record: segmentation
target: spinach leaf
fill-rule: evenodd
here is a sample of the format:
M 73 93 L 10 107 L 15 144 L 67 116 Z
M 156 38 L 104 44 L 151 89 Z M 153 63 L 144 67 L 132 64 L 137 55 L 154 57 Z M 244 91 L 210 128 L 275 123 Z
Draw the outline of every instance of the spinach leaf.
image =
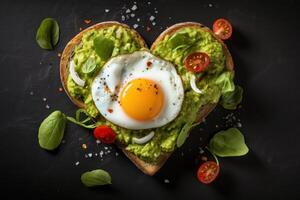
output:
M 59 26 L 56 20 L 52 18 L 45 18 L 41 23 L 37 31 L 36 36 L 36 40 L 38 44 L 42 49 L 51 50 L 56 46 L 59 40 Z
M 109 173 L 101 169 L 96 169 L 98 170 L 95 170 L 83 173 L 81 176 L 81 180 L 84 185 L 88 187 L 98 186 L 103 185 L 111 184 L 111 177 Z
M 82 70 L 83 73 L 87 74 L 93 72 L 96 68 L 97 67 L 96 60 L 93 58 L 91 57 L 87 59 L 83 65 L 81 70 Z
M 208 146 L 210 151 L 214 154 L 221 157 L 226 157 L 241 156 L 247 154 L 249 150 L 246 144 L 245 143 L 244 137 L 240 131 L 236 128 L 230 128 L 230 129 L 216 133 L 210 141 Z
M 243 94 L 243 90 L 241 86 L 236 85 L 234 91 L 228 92 L 222 95 L 222 97 L 220 103 L 223 107 L 224 108 L 230 110 L 234 110 L 238 107 L 236 106 L 242 102 Z
M 62 112 L 58 111 L 53 111 L 48 117 L 44 119 L 39 128 L 38 135 L 39 144 L 41 148 L 48 150 L 53 150 L 57 148 L 60 144 L 63 137 L 66 123 L 66 118 L 64 114 Z
M 193 123 L 189 122 L 185 124 L 182 128 L 177 138 L 177 147 L 181 147 L 184 143 L 188 137 L 189 135 L 189 131 L 191 128 L 192 126 L 193 128 Z
M 100 58 L 104 61 L 108 60 L 111 56 L 114 49 L 114 43 L 111 39 L 105 38 L 101 36 L 97 36 L 93 41 L 94 46 L 95 50 L 95 51 Z
M 180 46 L 185 45 L 189 46 L 191 43 L 192 42 L 190 37 L 189 37 L 188 33 L 178 33 L 173 36 L 168 40 L 168 44 L 170 48 L 175 49 L 175 48 Z
M 220 87 L 222 95 L 223 94 L 224 94 L 228 92 L 234 91 L 235 87 L 233 80 L 234 76 L 233 72 L 225 71 L 227 72 L 223 72 L 216 80 L 215 83 Z

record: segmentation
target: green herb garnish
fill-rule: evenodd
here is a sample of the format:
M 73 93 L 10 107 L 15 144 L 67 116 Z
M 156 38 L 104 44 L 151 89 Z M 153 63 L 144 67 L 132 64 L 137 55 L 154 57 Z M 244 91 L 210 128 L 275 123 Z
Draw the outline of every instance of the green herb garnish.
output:
M 240 131 L 236 128 L 229 128 L 228 130 L 217 132 L 210 141 L 208 147 L 211 152 L 216 155 L 220 157 L 225 157 L 242 156 L 248 153 L 249 149 L 245 143 L 244 137 Z
M 52 18 L 45 18 L 41 23 L 37 31 L 36 36 L 36 40 L 38 44 L 42 49 L 51 50 L 56 46 L 59 40 L 59 26 L 56 20 Z
M 87 74 L 92 72 L 96 69 L 97 65 L 96 61 L 95 59 L 90 57 L 90 58 L 87 59 L 83 65 L 81 70 L 82 70 L 83 73 Z
M 114 49 L 114 41 L 110 40 L 112 39 L 105 38 L 101 36 L 97 36 L 93 41 L 95 51 L 100 58 L 104 61 L 108 60 L 111 56 Z
M 81 180 L 84 185 L 88 187 L 91 187 L 105 185 L 111 184 L 111 177 L 109 173 L 101 169 L 96 169 L 98 170 L 95 170 L 83 173 L 81 176 Z
M 240 103 L 242 102 L 243 94 L 243 90 L 241 86 L 236 85 L 234 91 L 228 92 L 222 95 L 220 103 L 223 107 L 224 108 L 230 110 L 235 110 Z
M 40 147 L 47 150 L 53 150 L 57 148 L 60 144 L 63 137 L 66 123 L 66 118 L 64 114 L 62 112 L 58 111 L 53 111 L 48 117 L 44 119 L 39 128 L 38 135 L 38 139 Z

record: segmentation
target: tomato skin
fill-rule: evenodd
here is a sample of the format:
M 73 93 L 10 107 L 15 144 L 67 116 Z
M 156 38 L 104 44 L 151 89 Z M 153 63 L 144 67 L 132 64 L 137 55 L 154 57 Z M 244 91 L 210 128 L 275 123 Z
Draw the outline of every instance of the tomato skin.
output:
M 195 73 L 199 73 L 204 71 L 208 66 L 210 62 L 210 58 L 209 57 L 206 53 L 202 52 L 195 52 L 190 54 L 185 58 L 184 63 L 187 70 Z
M 220 39 L 225 40 L 229 39 L 231 36 L 233 31 L 232 26 L 228 20 L 221 18 L 219 19 L 217 19 L 213 24 L 213 31 Z
M 203 163 L 202 163 L 199 168 L 197 172 L 197 177 L 200 182 L 206 184 L 208 184 L 214 181 L 218 175 L 220 169 L 218 164 L 214 161 L 207 161 Z
M 116 134 L 112 128 L 108 126 L 104 125 L 100 126 L 99 126 L 94 129 L 93 133 L 95 138 L 101 141 L 102 143 L 107 144 L 111 144 L 115 141 L 116 137 Z

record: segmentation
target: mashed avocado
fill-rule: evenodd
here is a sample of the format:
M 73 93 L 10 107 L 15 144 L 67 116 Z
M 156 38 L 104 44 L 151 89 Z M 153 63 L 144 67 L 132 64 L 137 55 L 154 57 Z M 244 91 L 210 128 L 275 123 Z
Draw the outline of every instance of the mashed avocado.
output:
M 102 118 L 94 105 L 90 91 L 90 87 L 93 80 L 105 63 L 98 57 L 93 48 L 93 41 L 96 36 L 105 36 L 113 41 L 115 45 L 112 56 L 133 52 L 142 49 L 138 42 L 134 40 L 133 34 L 131 31 L 121 27 L 112 27 L 102 30 L 94 30 L 90 31 L 84 35 L 81 44 L 76 47 L 73 59 L 76 65 L 75 68 L 80 77 L 86 81 L 86 87 L 77 86 L 69 76 L 67 86 L 71 95 L 84 101 L 87 107 L 87 111 L 91 116 L 100 118 L 100 121 L 112 127 L 116 132 L 119 141 L 127 146 L 126 149 L 146 161 L 153 163 L 157 162 L 160 156 L 165 153 L 172 152 L 175 148 L 177 137 L 183 126 L 187 123 L 194 122 L 200 107 L 208 103 L 217 103 L 223 91 L 235 86 L 232 84 L 232 73 L 226 72 L 225 65 L 225 57 L 222 46 L 211 34 L 200 29 L 192 28 L 183 28 L 175 34 L 171 36 L 166 36 L 156 47 L 152 52 L 155 55 L 171 62 L 176 65 L 178 73 L 182 77 L 185 95 L 181 111 L 176 119 L 160 128 L 136 131 L 130 130 L 116 126 Z M 190 78 L 193 73 L 186 71 L 183 62 L 184 58 L 189 54 L 197 51 L 206 52 L 210 57 L 210 64 L 206 71 L 194 75 L 200 80 L 196 85 L 204 92 L 201 94 L 195 93 L 190 86 Z M 97 68 L 92 74 L 85 74 L 81 72 L 81 68 L 84 63 L 90 57 L 95 57 L 98 65 Z M 151 131 L 155 131 L 155 136 L 147 143 L 142 145 L 132 143 L 132 137 L 143 137 Z

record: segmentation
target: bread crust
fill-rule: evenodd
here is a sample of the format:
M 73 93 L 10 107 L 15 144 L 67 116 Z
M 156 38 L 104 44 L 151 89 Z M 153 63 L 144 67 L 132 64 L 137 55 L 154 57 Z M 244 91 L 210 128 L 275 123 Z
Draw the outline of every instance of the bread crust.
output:
M 114 25 L 119 25 L 129 29 L 127 25 L 117 22 L 113 21 L 109 21 L 96 24 L 84 30 L 75 36 L 66 46 L 61 57 L 60 68 L 60 75 L 62 84 L 67 94 L 71 100 L 74 104 L 81 108 L 85 107 L 84 103 L 72 97 L 69 93 L 67 89 L 67 83 L 68 73 L 67 66 L 70 59 L 73 53 L 75 46 L 79 44 L 81 40 L 84 33 L 92 29 L 99 29 L 107 27 Z M 160 34 L 151 46 L 150 50 L 153 50 L 167 35 L 171 35 L 175 33 L 180 29 L 188 27 L 195 28 L 199 28 L 206 31 L 210 33 L 222 44 L 224 52 L 226 59 L 226 69 L 233 71 L 234 67 L 233 60 L 229 51 L 227 47 L 222 40 L 217 37 L 210 29 L 199 23 L 195 22 L 184 22 L 173 25 Z M 172 153 L 166 153 L 161 156 L 159 160 L 156 164 L 147 163 L 132 153 L 126 150 L 126 146 L 119 143 L 116 144 L 130 160 L 142 171 L 146 174 L 151 176 L 155 174 L 164 164 L 171 154 Z M 195 122 L 202 122 L 208 115 L 216 106 L 216 104 L 208 104 L 203 106 L 202 106 L 198 112 L 198 116 Z M 138 33 L 133 30 L 136 34 L 136 37 L 142 46 L 147 47 L 146 43 L 143 39 Z

